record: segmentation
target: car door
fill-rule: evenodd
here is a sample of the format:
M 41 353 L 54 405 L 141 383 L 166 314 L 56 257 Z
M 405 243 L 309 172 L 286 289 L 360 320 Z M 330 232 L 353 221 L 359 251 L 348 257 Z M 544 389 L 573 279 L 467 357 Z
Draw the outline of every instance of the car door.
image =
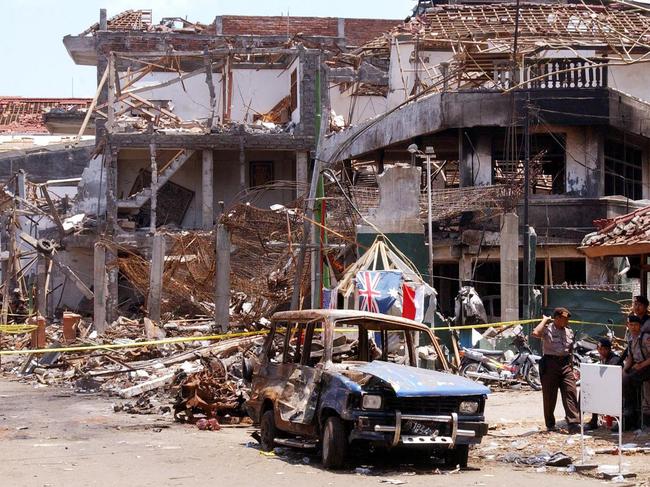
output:
M 274 402 L 282 391 L 290 374 L 286 366 L 283 362 L 283 358 L 286 339 L 286 324 L 274 322 L 264 346 L 264 350 L 262 359 L 253 377 L 251 392 L 251 397 L 248 402 L 248 409 L 255 415 L 253 419 L 259 422 L 260 409 L 264 401 L 268 399 Z
M 277 402 L 280 418 L 289 430 L 303 434 L 309 431 L 313 431 L 313 426 L 320 389 L 320 382 L 323 368 L 314 366 L 322 359 L 322 346 L 317 346 L 321 343 L 322 327 L 319 323 L 314 322 L 291 327 L 291 336 L 288 341 L 289 346 L 286 350 L 286 354 L 284 358 L 288 374 L 288 378 Z

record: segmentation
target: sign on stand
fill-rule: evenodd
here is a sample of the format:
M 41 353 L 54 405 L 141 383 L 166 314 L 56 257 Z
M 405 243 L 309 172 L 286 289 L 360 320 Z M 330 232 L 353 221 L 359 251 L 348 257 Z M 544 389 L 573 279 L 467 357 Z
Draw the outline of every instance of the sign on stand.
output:
M 618 366 L 596 364 L 580 363 L 580 400 L 581 418 L 584 413 L 592 413 L 616 417 L 618 421 L 619 441 L 619 473 L 621 473 L 622 465 L 622 376 L 623 367 Z M 581 420 L 582 463 L 585 463 L 584 432 L 584 426 Z

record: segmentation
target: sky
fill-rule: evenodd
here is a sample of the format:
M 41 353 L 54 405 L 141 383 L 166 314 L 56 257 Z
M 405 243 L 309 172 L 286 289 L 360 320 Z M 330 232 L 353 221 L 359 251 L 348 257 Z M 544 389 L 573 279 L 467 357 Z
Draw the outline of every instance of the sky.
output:
M 3 63 L 3 74 L 0 78 L 0 96 L 51 97 L 93 97 L 96 89 L 96 67 L 75 65 L 69 56 L 61 40 L 67 34 L 77 35 L 99 20 L 99 8 L 106 8 L 109 18 L 126 9 L 152 9 L 154 24 L 162 17 L 185 17 L 189 20 L 210 23 L 218 15 L 276 15 L 403 19 L 408 16 L 416 2 L 412 0 L 328 0 L 319 2 L 304 0 L 139 0 L 5 0 L 2 5 L 3 27 L 0 31 L 0 57 Z

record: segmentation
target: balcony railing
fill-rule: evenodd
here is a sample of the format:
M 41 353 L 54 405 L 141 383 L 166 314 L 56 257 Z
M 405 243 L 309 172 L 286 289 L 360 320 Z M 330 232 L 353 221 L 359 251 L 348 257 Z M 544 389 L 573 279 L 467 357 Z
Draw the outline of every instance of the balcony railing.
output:
M 608 68 L 607 63 L 600 60 L 591 60 L 579 58 L 552 58 L 537 60 L 533 63 L 526 65 L 523 69 L 523 80 L 528 88 L 554 89 L 559 88 L 595 88 L 606 87 L 608 83 Z

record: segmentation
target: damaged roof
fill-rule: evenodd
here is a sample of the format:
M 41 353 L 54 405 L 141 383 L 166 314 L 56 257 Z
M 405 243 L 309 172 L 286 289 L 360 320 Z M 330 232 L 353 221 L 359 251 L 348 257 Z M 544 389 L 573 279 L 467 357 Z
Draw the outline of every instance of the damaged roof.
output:
M 152 23 L 152 10 L 126 10 L 114 16 L 107 20 L 107 27 L 109 31 L 113 31 L 146 30 Z M 83 32 L 78 35 L 80 36 L 84 36 L 99 30 L 99 23 L 95 23 Z
M 650 20 L 644 10 L 621 4 L 602 6 L 579 4 L 525 4 L 520 6 L 518 35 L 520 40 L 537 39 L 549 42 L 560 39 L 577 41 L 583 43 L 601 43 L 611 38 L 620 38 L 620 42 L 637 43 L 649 38 Z M 405 25 L 400 31 L 407 33 L 417 34 L 433 40 L 469 40 L 480 41 L 488 39 L 514 38 L 517 5 L 511 4 L 471 5 L 444 5 L 430 9 L 423 15 Z
M 44 114 L 54 110 L 68 113 L 86 110 L 91 103 L 91 99 L 85 98 L 34 98 L 12 97 L 0 97 L 0 133 L 9 134 L 45 134 L 49 132 L 44 122 Z
M 650 253 L 650 205 L 615 218 L 599 220 L 595 220 L 594 225 L 600 230 L 585 236 L 579 248 L 589 257 L 634 255 L 644 253 Z

